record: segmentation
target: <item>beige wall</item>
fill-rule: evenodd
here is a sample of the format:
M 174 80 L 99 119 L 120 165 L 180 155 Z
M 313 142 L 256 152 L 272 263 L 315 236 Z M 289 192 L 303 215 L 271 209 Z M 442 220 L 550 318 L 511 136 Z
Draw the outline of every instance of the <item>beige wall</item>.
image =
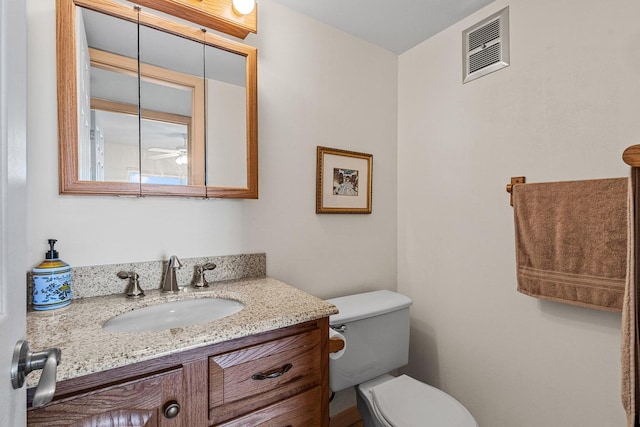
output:
M 260 199 L 249 204 L 246 221 L 249 247 L 267 252 L 267 274 L 287 281 L 324 299 L 370 289 L 396 289 L 396 208 L 397 56 L 290 10 L 272 1 L 266 0 L 259 3 L 260 35 L 250 39 L 258 47 L 259 73 Z M 373 212 L 369 215 L 315 215 L 316 149 L 318 145 L 373 154 Z
M 516 292 L 512 211 L 505 188 L 511 176 L 525 175 L 529 182 L 626 176 L 629 170 L 620 159 L 625 147 L 638 143 L 640 100 L 639 2 L 627 0 L 609 2 L 553 1 L 500 0 L 399 57 L 398 225 L 398 290 L 413 298 L 410 373 L 449 392 L 467 406 L 481 426 L 500 427 L 581 426 L 620 426 L 625 424 L 620 399 L 620 315 L 536 300 Z M 508 4 L 510 10 L 512 66 L 462 86 L 461 82 L 461 31 Z
M 58 194 L 55 42 L 55 0 L 28 0 L 29 36 L 29 260 L 34 265 L 40 262 L 46 249 L 46 238 L 56 238 L 62 259 L 76 266 L 162 259 L 174 254 L 181 258 L 263 251 L 267 253 L 268 274 L 321 297 L 335 296 L 362 288 L 395 288 L 396 272 L 396 144 L 397 56 L 297 14 L 269 0 L 260 2 L 259 34 L 250 36 L 246 43 L 258 46 L 260 200 L 197 200 L 174 198 L 137 198 L 62 196 Z M 315 173 L 317 144 L 374 154 L 373 215 L 315 215 Z

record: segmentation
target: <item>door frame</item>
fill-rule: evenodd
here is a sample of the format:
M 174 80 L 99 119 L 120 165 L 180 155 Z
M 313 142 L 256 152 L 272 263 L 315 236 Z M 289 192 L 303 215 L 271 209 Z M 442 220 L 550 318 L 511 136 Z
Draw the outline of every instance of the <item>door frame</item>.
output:
M 0 370 L 1 374 L 0 387 L 0 426 L 20 426 L 26 424 L 26 387 L 13 391 L 10 379 L 10 366 L 14 348 L 17 341 L 26 337 L 26 273 L 28 269 L 27 242 L 27 86 L 27 23 L 26 2 L 22 0 L 0 0 Z

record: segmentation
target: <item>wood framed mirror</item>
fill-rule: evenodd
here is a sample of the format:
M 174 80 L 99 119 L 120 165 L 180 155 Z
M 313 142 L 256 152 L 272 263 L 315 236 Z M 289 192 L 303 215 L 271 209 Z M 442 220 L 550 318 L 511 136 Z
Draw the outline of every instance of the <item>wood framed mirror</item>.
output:
M 258 198 L 257 123 L 257 49 L 216 35 L 205 30 L 155 15 L 139 8 L 107 0 L 57 0 L 57 50 L 60 193 L 85 195 L 176 196 L 211 198 Z

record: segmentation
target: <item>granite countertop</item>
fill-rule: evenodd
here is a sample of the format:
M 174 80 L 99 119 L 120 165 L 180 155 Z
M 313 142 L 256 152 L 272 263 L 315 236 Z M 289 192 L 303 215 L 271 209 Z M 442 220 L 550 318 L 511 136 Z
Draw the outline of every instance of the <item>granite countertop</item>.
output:
M 128 299 L 121 294 L 78 299 L 65 308 L 45 312 L 29 311 L 27 315 L 27 339 L 33 352 L 53 347 L 61 348 L 62 353 L 56 379 L 60 381 L 131 364 L 169 354 L 269 331 L 328 316 L 337 313 L 336 307 L 320 299 L 272 278 L 262 277 L 217 282 L 205 289 L 184 288 L 176 294 L 164 294 L 159 290 L 145 290 L 146 296 L 136 300 Z M 113 317 L 131 310 L 163 302 L 204 297 L 220 297 L 238 300 L 246 306 L 238 313 L 221 319 L 199 324 L 159 331 L 126 333 L 109 331 L 102 328 L 103 323 Z M 41 371 L 37 371 L 27 377 L 27 387 L 36 387 Z

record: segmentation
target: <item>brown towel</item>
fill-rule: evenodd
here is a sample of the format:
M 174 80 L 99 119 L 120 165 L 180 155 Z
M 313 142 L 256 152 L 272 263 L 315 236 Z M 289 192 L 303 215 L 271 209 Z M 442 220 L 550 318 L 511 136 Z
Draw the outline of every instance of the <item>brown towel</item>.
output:
M 627 272 L 628 222 L 628 178 L 607 179 L 514 185 L 513 193 L 518 291 L 534 297 L 611 311 L 622 311 Z
M 638 393 L 638 347 L 637 302 L 637 288 L 635 279 L 637 266 L 635 262 L 637 242 L 634 214 L 634 205 L 639 205 L 636 194 L 640 177 L 640 169 L 633 167 L 632 174 L 633 190 L 629 185 L 629 202 L 630 212 L 628 222 L 628 240 L 636 243 L 630 244 L 627 260 L 627 280 L 623 303 L 621 336 L 622 401 L 627 417 L 627 426 L 632 427 L 636 426 L 636 420 Z

